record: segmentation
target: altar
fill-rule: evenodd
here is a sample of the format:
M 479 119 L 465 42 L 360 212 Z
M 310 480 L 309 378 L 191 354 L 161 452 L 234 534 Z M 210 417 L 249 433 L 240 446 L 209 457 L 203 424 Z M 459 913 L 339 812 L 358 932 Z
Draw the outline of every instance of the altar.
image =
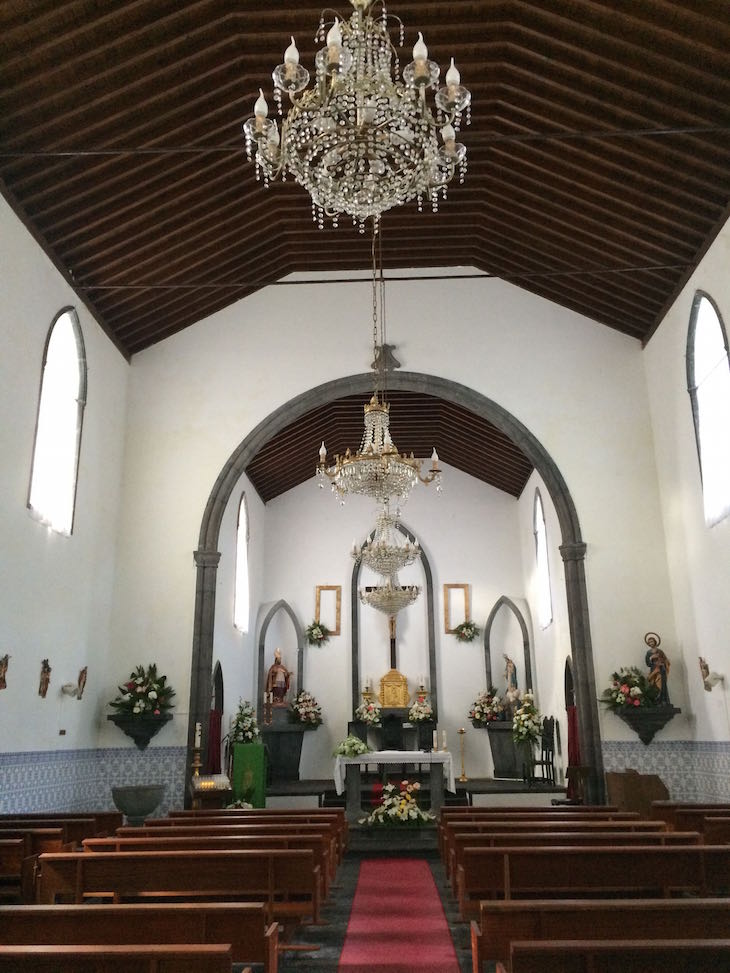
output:
M 430 786 L 431 810 L 437 817 L 444 802 L 444 789 L 455 794 L 456 788 L 452 755 L 447 751 L 425 751 L 387 750 L 370 752 L 353 757 L 336 756 L 335 760 L 334 775 L 335 790 L 339 796 L 346 790 L 346 815 L 349 822 L 357 822 L 363 815 L 361 793 L 361 768 L 372 764 L 383 765 L 426 764 L 430 765 Z

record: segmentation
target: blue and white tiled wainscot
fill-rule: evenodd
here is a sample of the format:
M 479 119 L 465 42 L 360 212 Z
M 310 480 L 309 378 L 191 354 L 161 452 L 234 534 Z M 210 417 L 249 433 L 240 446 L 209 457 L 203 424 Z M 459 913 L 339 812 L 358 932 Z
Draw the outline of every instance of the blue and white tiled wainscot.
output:
M 28 812 L 49 810 L 66 811 L 104 810 L 114 808 L 111 791 L 112 786 L 154 783 L 165 784 L 165 798 L 156 813 L 165 814 L 170 808 L 180 809 L 183 805 L 186 750 L 182 747 L 149 747 L 143 751 L 129 748 L 116 748 L 7 753 L 0 753 L 0 813 Z
M 667 786 L 672 800 L 730 802 L 730 741 L 653 741 L 647 745 L 637 742 L 603 741 L 602 748 L 605 771 L 635 770 L 640 773 L 657 774 Z

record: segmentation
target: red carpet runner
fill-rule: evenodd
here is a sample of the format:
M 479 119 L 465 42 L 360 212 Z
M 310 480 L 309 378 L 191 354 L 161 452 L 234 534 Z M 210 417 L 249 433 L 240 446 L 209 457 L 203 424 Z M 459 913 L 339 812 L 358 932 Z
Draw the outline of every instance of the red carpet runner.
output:
M 362 862 L 339 968 L 341 973 L 459 973 L 459 967 L 441 902 L 430 869 L 425 861 L 410 859 L 376 859 Z

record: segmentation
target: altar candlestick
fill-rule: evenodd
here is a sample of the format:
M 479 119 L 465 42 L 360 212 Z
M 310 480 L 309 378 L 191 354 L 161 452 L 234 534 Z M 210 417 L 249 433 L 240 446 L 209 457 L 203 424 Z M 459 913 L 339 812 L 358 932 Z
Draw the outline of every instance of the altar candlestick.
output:
M 445 751 L 447 750 L 447 737 L 446 730 L 442 730 L 442 750 Z
M 432 748 L 434 751 L 438 751 L 438 733 L 436 729 L 433 730 Z

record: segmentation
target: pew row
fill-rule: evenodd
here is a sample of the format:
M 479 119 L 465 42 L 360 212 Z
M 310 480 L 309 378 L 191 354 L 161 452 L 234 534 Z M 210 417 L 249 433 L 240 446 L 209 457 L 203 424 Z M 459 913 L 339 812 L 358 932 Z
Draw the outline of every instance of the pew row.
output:
M 473 973 L 484 973 L 484 963 L 501 963 L 509 972 L 511 943 L 518 941 L 587 940 L 607 940 L 618 935 L 630 939 L 661 939 L 668 938 L 697 939 L 730 936 L 730 899 L 660 899 L 594 900 L 536 900 L 481 902 L 478 921 L 471 921 L 471 934 Z
M 175 852 L 121 852 L 110 854 L 92 854 L 85 852 L 45 855 L 39 858 L 40 874 L 38 885 L 39 904 L 54 904 L 60 899 L 80 904 L 90 897 L 110 896 L 114 902 L 153 896 L 175 898 L 182 900 L 231 898 L 264 902 L 267 922 L 296 923 L 319 920 L 320 900 L 320 877 L 311 850 L 295 849 L 264 850 L 243 850 Z
M 706 818 L 704 828 L 703 836 L 706 844 L 730 844 L 730 810 L 727 817 L 716 817 Z
M 582 831 L 544 831 L 535 832 L 468 832 L 452 834 L 449 856 L 446 866 L 447 878 L 455 895 L 457 891 L 457 870 L 463 860 L 465 848 L 486 847 L 510 847 L 589 846 L 594 847 L 692 845 L 702 844 L 702 837 L 696 832 L 671 832 L 661 831 L 644 833 L 633 831 Z
M 567 898 L 614 896 L 628 898 L 662 896 L 668 897 L 674 893 L 687 892 L 699 895 L 727 895 L 730 882 L 730 846 L 699 846 L 634 847 L 565 847 L 465 848 L 463 860 L 457 871 L 458 902 L 461 918 L 466 920 L 478 917 L 480 900 L 531 896 Z
M 512 943 L 511 964 L 512 973 L 618 973 L 721 973 L 726 973 L 730 968 L 730 939 L 703 940 L 619 940 L 614 938 L 606 941 L 555 941 L 551 943 Z
M 266 925 L 264 904 L 260 903 L 177 903 L 161 904 L 84 905 L 0 907 L 0 927 L 5 945 L 51 945 L 58 943 L 85 945 L 124 944 L 125 939 L 134 939 L 135 945 L 198 944 L 230 944 L 233 963 L 262 964 L 264 973 L 278 973 L 278 924 Z
M 76 945 L 0 946 L 0 972 L 5 973 L 105 973 L 232 973 L 231 949 L 226 945 L 193 945 L 171 944 L 167 945 L 123 945 L 90 946 Z M 249 967 L 243 973 L 250 973 Z
M 687 802 L 667 800 L 652 801 L 650 811 L 650 818 L 664 821 L 670 829 L 684 830 L 679 825 L 678 814 L 686 810 L 691 812 L 696 811 L 704 811 L 708 815 L 719 815 L 730 816 L 730 804 L 722 802 Z
M 235 836 L 213 835 L 165 835 L 161 837 L 116 837 L 84 839 L 83 850 L 92 853 L 170 851 L 216 850 L 240 850 L 262 848 L 304 848 L 312 851 L 315 865 L 320 867 L 320 898 L 322 902 L 328 897 L 330 882 L 334 877 L 334 864 L 330 839 L 328 835 L 239 835 Z
M 89 818 L 94 819 L 95 833 L 99 836 L 113 834 L 115 830 L 123 824 L 123 814 L 118 811 L 52 812 L 48 811 L 41 812 L 28 812 L 0 814 L 0 828 L 4 821 L 12 819 L 32 824 L 41 819 L 61 822 L 68 819 Z

